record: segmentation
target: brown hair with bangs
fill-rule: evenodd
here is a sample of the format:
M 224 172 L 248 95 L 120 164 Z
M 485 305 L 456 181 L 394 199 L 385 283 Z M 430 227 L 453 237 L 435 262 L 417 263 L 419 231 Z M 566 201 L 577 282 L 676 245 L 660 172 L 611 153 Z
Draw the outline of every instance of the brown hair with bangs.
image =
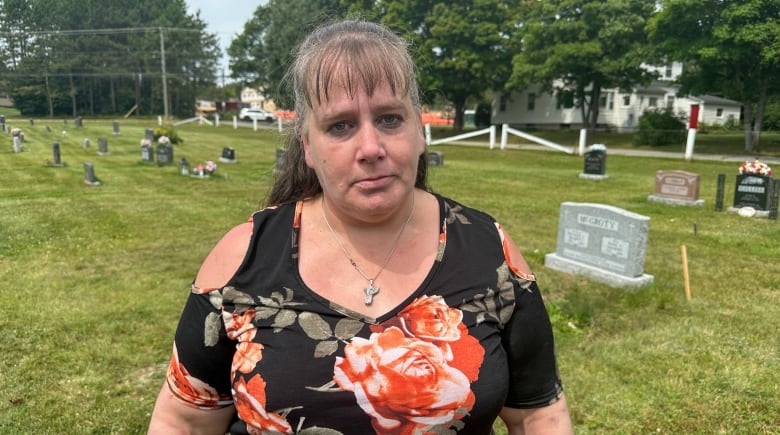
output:
M 418 87 L 415 75 L 416 67 L 409 52 L 407 43 L 397 35 L 381 25 L 365 21 L 342 21 L 320 27 L 311 33 L 297 49 L 287 79 L 291 81 L 295 100 L 296 119 L 284 156 L 278 164 L 273 185 L 265 203 L 269 206 L 300 200 L 319 194 L 322 190 L 315 173 L 305 163 L 302 139 L 307 118 L 315 102 L 319 104 L 329 99 L 329 91 L 335 87 L 346 90 L 348 95 L 353 96 L 359 91 L 364 91 L 370 96 L 382 85 L 387 84 L 395 95 L 407 96 L 413 106 L 419 110 L 420 100 Z M 430 191 L 427 180 L 427 161 L 421 153 L 418 164 L 415 186 Z

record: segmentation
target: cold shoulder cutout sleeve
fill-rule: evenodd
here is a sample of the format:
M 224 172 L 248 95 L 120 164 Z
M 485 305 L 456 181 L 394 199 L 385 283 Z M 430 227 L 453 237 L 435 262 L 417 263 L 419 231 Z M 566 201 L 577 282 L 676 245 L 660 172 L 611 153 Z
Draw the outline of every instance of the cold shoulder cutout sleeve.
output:
M 244 259 L 251 239 L 253 224 L 251 220 L 250 221 L 236 226 L 225 234 L 208 255 L 201 266 L 193 285 L 193 293 L 204 293 L 224 286 L 236 272 Z

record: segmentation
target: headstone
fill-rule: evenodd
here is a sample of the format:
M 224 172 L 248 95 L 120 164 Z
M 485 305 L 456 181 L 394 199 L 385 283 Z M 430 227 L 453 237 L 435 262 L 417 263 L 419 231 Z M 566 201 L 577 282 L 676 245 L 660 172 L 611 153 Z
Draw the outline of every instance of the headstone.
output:
M 0 115 L 0 130 L 1 128 L 2 132 L 5 132 L 6 123 L 6 119 L 5 115 Z
M 93 186 L 99 185 L 100 181 L 96 178 L 93 164 L 85 161 L 84 166 L 84 170 L 85 184 Z
M 725 184 L 726 174 L 718 174 L 717 181 L 716 200 L 715 211 L 723 211 L 724 204 Z
M 91 146 L 91 142 L 90 142 L 89 138 L 84 138 L 82 144 L 85 149 L 89 148 Z
M 148 129 L 145 129 L 145 139 L 152 141 L 154 140 L 154 130 L 150 128 L 146 128 Z
M 52 143 L 53 163 L 54 166 L 62 166 L 61 156 L 61 152 L 60 143 L 56 141 Z
M 443 166 L 443 153 L 439 151 L 430 151 L 426 153 L 427 163 L 429 167 L 434 166 Z
M 705 201 L 699 199 L 699 194 L 700 178 L 699 174 L 677 170 L 671 171 L 657 171 L 655 177 L 655 193 L 647 198 L 650 201 L 676 205 L 703 206 Z
M 580 175 L 580 178 L 595 179 L 604 179 L 608 177 L 606 174 L 606 148 L 597 144 L 590 147 L 588 151 L 585 152 L 584 157 L 584 166 L 583 171 Z
M 80 128 L 84 127 L 83 126 L 83 117 L 79 116 L 77 116 L 74 121 L 74 123 L 75 127 Z
M 763 175 L 745 174 L 738 174 L 736 180 L 733 208 L 738 209 L 745 207 L 750 207 L 758 211 L 768 211 L 769 201 L 772 179 L 771 177 Z
M 113 122 L 113 135 L 116 136 L 120 135 L 120 129 L 119 122 L 115 120 Z
M 144 142 L 141 146 L 141 157 L 143 162 L 154 162 L 154 150 L 150 142 Z
M 98 155 L 104 156 L 109 155 L 108 144 L 108 142 L 106 138 L 99 138 L 98 141 L 99 147 L 98 151 Z
M 222 151 L 222 155 L 219 159 L 219 161 L 227 163 L 236 163 L 237 161 L 235 155 L 235 150 L 231 147 L 224 147 Z
M 276 154 L 276 165 L 274 171 L 275 172 L 280 171 L 281 169 L 284 165 L 284 161 L 286 157 L 286 149 L 278 148 L 277 147 Z
M 189 175 L 190 171 L 189 169 L 190 167 L 189 163 L 186 158 L 182 157 L 179 162 L 179 171 L 180 175 L 186 176 Z
M 51 133 L 52 130 L 51 129 L 48 124 L 47 126 L 46 124 L 45 128 L 48 133 Z
M 12 131 L 13 149 L 15 153 L 20 153 L 23 149 L 23 136 L 21 130 L 17 128 L 10 130 Z
M 773 180 L 769 203 L 769 209 L 768 218 L 772 220 L 778 220 L 778 209 L 780 201 L 780 180 Z
M 158 144 L 156 152 L 157 156 L 157 161 L 158 165 L 169 165 L 173 164 L 173 148 L 171 144 Z
M 650 218 L 612 206 L 602 204 L 565 202 L 561 204 L 556 253 L 545 255 L 545 266 L 564 272 L 585 275 L 614 287 L 640 287 L 653 282 L 653 276 L 644 273 L 644 265 Z
M 30 119 L 29 121 L 31 126 L 34 126 L 34 119 Z

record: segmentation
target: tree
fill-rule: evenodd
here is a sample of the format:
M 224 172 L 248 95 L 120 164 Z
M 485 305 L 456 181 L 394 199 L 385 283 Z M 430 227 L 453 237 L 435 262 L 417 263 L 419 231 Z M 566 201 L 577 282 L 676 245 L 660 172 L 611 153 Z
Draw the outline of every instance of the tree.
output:
M 780 90 L 776 81 L 780 71 L 780 3 L 776 0 L 666 0 L 649 27 L 652 40 L 657 44 L 660 52 L 672 58 L 685 61 L 687 66 L 680 81 L 683 92 L 712 93 L 742 102 L 745 151 L 750 152 L 758 151 L 765 110 L 769 97 Z
M 14 3 L 18 10 L 0 12 L 1 58 L 9 69 L 9 87 L 15 103 L 24 115 L 68 115 L 124 112 L 135 105 L 138 113 L 159 113 L 160 109 L 170 101 L 173 114 L 183 115 L 192 113 L 196 96 L 200 89 L 213 84 L 219 53 L 216 36 L 205 31 L 206 25 L 198 16 L 187 15 L 184 0 L 146 0 L 130 3 L 119 0 L 84 0 L 77 3 L 67 0 L 5 0 Z M 164 102 L 162 79 L 165 74 L 169 100 Z M 166 65 L 163 72 L 163 45 Z
M 252 86 L 274 95 L 277 105 L 290 108 L 292 102 L 290 89 L 285 88 L 284 77 L 287 71 L 293 51 L 306 35 L 317 25 L 326 19 L 343 17 L 343 10 L 337 0 L 271 0 L 264 6 L 259 6 L 250 20 L 246 22 L 242 33 L 232 40 L 228 50 L 232 78 L 240 80 L 244 85 Z
M 519 12 L 519 30 L 516 41 L 517 53 L 512 60 L 512 74 L 507 84 L 507 90 L 522 90 L 535 83 L 541 84 L 544 90 L 572 96 L 574 104 L 580 108 L 583 121 L 589 130 L 596 129 L 599 113 L 599 106 L 602 88 L 619 88 L 628 90 L 639 84 L 647 84 L 655 75 L 642 66 L 647 61 L 649 52 L 645 26 L 655 9 L 654 3 L 646 0 L 551 0 L 523 2 Z

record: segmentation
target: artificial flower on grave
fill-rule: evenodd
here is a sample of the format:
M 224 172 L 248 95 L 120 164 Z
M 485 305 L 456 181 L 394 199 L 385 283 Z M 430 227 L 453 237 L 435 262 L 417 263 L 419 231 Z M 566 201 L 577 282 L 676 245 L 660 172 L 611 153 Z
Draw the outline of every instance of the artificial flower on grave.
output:
M 587 152 L 596 151 L 606 152 L 607 150 L 606 146 L 603 144 L 598 143 L 600 144 L 594 144 L 590 145 L 587 149 Z
M 210 160 L 205 163 L 198 165 L 191 169 L 191 173 L 193 176 L 204 177 L 208 176 L 214 173 L 217 168 L 217 164 Z
M 158 143 L 161 145 L 166 145 L 166 146 L 171 144 L 171 140 L 166 136 L 163 135 L 158 138 Z
M 17 137 L 21 135 L 22 134 L 22 130 L 19 128 L 12 128 L 11 131 L 12 136 Z
M 772 176 L 772 169 L 766 163 L 756 160 L 752 162 L 746 161 L 739 167 L 739 174 L 744 175 L 760 175 L 770 177 Z
M 140 141 L 141 147 L 142 148 L 151 148 L 152 144 L 152 142 L 150 139 L 146 138 L 145 138 Z

